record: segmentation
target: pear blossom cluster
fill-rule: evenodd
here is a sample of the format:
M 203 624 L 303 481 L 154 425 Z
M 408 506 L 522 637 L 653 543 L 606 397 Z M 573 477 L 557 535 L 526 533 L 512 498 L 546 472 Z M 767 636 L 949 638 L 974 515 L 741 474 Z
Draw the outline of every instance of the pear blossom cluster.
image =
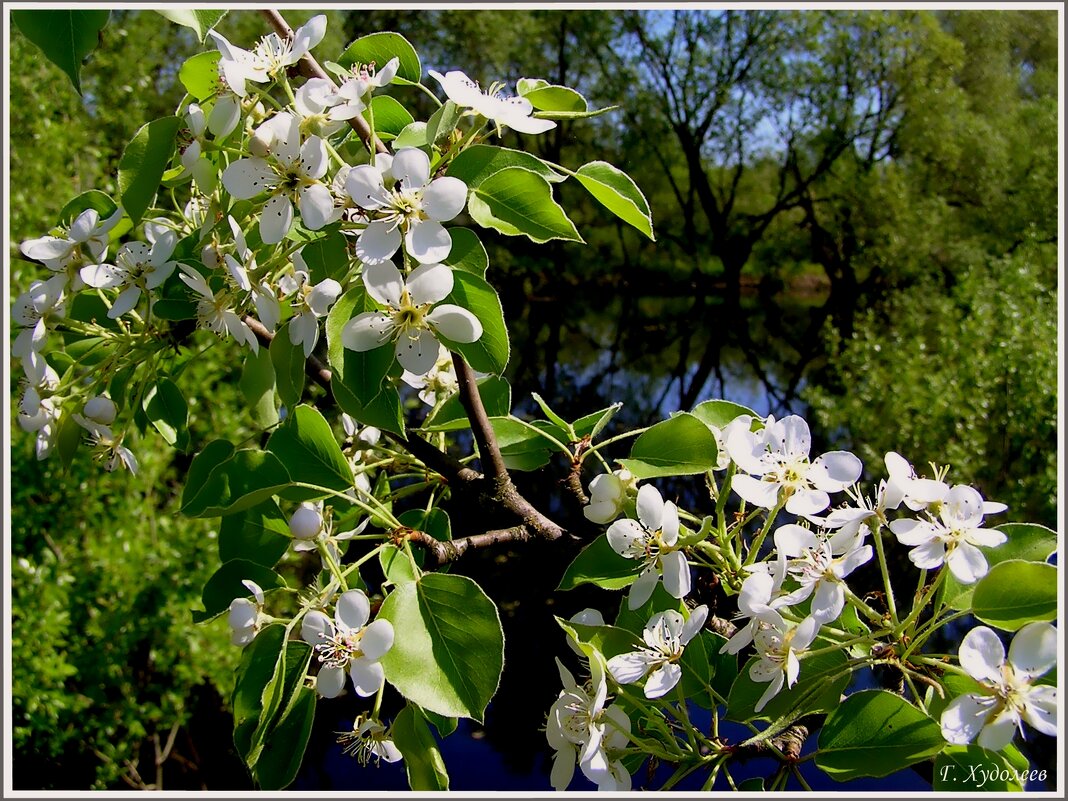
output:
M 902 547 L 913 565 L 925 571 L 945 570 L 961 584 L 974 584 L 989 571 L 983 550 L 1004 544 L 1006 533 L 985 526 L 986 517 L 1006 510 L 1006 505 L 988 501 L 973 487 L 946 483 L 947 469 L 933 467 L 933 477 L 920 477 L 908 460 L 893 451 L 885 455 L 886 478 L 879 480 L 872 497 L 863 494 L 858 484 L 864 466 L 851 452 L 834 451 L 812 458 L 809 425 L 798 416 L 762 419 L 743 414 L 714 432 L 720 457 L 709 472 L 731 470 L 729 487 L 743 504 L 766 510 L 764 530 L 748 544 L 750 554 L 740 569 L 734 632 L 719 648 L 725 654 L 753 653 L 746 674 L 753 683 L 766 685 L 753 707 L 756 713 L 800 680 L 804 661 L 818 649 L 834 648 L 842 633 L 840 620 L 849 603 L 857 606 L 874 626 L 881 617 L 848 587 L 853 574 L 874 561 L 873 536 Z M 627 593 L 626 609 L 645 607 L 659 582 L 681 605 L 653 611 L 640 634 L 640 643 L 605 660 L 610 687 L 637 684 L 649 702 L 668 702 L 684 674 L 684 651 L 707 624 L 709 609 L 685 603 L 691 590 L 692 538 L 683 522 L 700 521 L 664 498 L 655 486 L 638 482 L 625 468 L 597 475 L 591 482 L 583 514 L 592 523 L 608 526 L 604 537 L 616 555 L 633 561 L 635 577 Z M 1026 723 L 1043 733 L 1056 734 L 1056 689 L 1037 680 L 1055 663 L 1056 630 L 1048 623 L 1032 623 L 1019 630 L 1007 655 L 997 635 L 984 625 L 972 630 L 960 646 L 960 666 L 979 683 L 980 691 L 956 697 L 943 711 L 940 724 L 947 742 L 963 745 L 974 741 L 991 750 L 1003 749 Z M 600 611 L 589 609 L 575 615 L 570 622 L 607 631 Z M 574 642 L 569 634 L 572 650 L 587 656 L 593 645 Z M 774 525 L 779 511 L 794 518 Z M 555 748 L 559 737 L 546 730 Z M 583 708 L 575 696 L 571 706 Z
M 112 396 L 104 375 L 78 367 L 63 374 L 48 356 L 53 333 L 70 331 L 72 303 L 82 293 L 104 303 L 105 311 L 76 328 L 76 334 L 163 344 L 178 302 L 199 327 L 258 355 L 266 333 L 283 336 L 308 359 L 320 348 L 327 316 L 341 295 L 360 286 L 368 300 L 340 332 L 344 347 L 359 352 L 390 347 L 404 374 L 399 378 L 432 408 L 458 390 L 449 351 L 482 337 L 481 320 L 453 296 L 452 239 L 445 226 L 464 212 L 469 188 L 456 177 L 440 175 L 423 149 L 406 146 L 387 153 L 338 153 L 357 117 L 369 118 L 373 95 L 392 86 L 401 66 L 396 56 L 383 63 L 330 64 L 335 80 L 315 76 L 289 89 L 293 67 L 324 39 L 327 17 L 318 14 L 287 38 L 271 33 L 250 49 L 240 48 L 212 29 L 208 41 L 219 54 L 215 93 L 185 103 L 175 112 L 182 121 L 172 170 L 164 177 L 189 194 L 182 207 L 131 226 L 126 209 L 99 205 L 74 211 L 65 224 L 21 244 L 22 257 L 45 266 L 50 275 L 36 281 L 13 302 L 13 355 L 24 376 L 17 416 L 22 428 L 35 435 L 38 458 L 51 455 L 64 420 L 74 419 L 107 468 L 137 468 L 125 431 L 144 392 L 136 383 L 155 379 L 136 368 L 146 362 L 146 347 L 118 357 L 108 370 L 115 373 L 123 357 L 136 371 L 126 397 Z M 533 117 L 529 101 L 501 96 L 502 83 L 485 94 L 458 71 L 435 77 L 450 100 L 470 111 L 474 125 L 506 126 L 532 134 L 556 125 Z M 348 238 L 343 262 L 311 262 L 306 242 L 328 227 Z M 104 422 L 84 410 L 85 404 L 97 396 L 114 403 L 118 415 Z M 290 102 L 278 104 L 266 93 L 283 84 Z M 152 213 L 167 205 L 162 190 Z

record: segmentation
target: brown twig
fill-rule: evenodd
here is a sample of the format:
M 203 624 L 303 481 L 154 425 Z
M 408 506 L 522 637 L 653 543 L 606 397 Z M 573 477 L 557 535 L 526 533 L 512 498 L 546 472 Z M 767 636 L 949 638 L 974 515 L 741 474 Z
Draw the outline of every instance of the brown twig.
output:
M 423 548 L 437 566 L 457 560 L 469 550 L 496 546 L 507 543 L 526 543 L 538 537 L 524 524 L 510 528 L 494 530 L 449 541 L 439 541 L 423 531 L 409 531 L 406 536 L 409 541 Z

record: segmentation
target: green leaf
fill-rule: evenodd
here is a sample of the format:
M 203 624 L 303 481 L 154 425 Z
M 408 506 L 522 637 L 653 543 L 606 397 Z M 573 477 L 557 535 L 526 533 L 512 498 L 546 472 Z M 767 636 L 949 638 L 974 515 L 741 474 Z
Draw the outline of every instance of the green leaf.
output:
M 470 190 L 476 188 L 489 177 L 506 168 L 519 167 L 535 173 L 550 182 L 566 181 L 566 177 L 555 171 L 540 159 L 526 152 L 495 146 L 480 144 L 469 147 L 456 156 L 446 171 L 447 175 L 464 181 Z
M 602 654 L 607 660 L 617 655 L 640 650 L 644 644 L 640 638 L 628 630 L 614 626 L 597 626 L 581 624 L 556 617 L 557 622 L 566 633 L 577 642 L 590 645 Z
M 699 404 L 689 412 L 707 425 L 721 430 L 737 417 L 745 414 L 755 418 L 759 416 L 752 410 L 739 404 L 723 400 L 708 400 Z
M 276 455 L 282 464 L 289 466 L 290 474 L 300 482 L 338 491 L 348 490 L 353 486 L 354 478 L 350 464 L 344 456 L 331 428 L 321 413 L 307 405 L 300 405 L 292 409 L 286 420 L 270 437 L 266 446 L 268 451 Z M 286 492 L 287 499 L 301 501 L 321 497 L 325 494 L 308 488 L 295 488 Z
M 487 704 L 496 691 L 503 665 L 503 634 L 497 609 L 473 580 L 461 576 L 431 573 L 414 582 L 399 585 L 384 601 L 378 618 L 389 620 L 397 632 L 404 632 L 381 661 L 387 679 L 402 695 L 426 709 L 449 717 L 466 717 L 481 721 Z
M 72 463 L 74 456 L 85 435 L 85 431 L 73 418 L 70 414 L 64 414 L 60 420 L 56 436 L 56 451 L 62 465 L 67 470 Z
M 497 376 L 489 376 L 476 381 L 477 388 L 487 415 L 491 417 L 507 417 L 511 408 L 511 390 L 507 380 Z M 469 428 L 470 424 L 458 394 L 453 394 L 440 407 L 435 415 L 421 427 L 426 431 L 449 431 Z
M 794 719 L 805 714 L 829 711 L 839 706 L 841 694 L 849 684 L 850 674 L 846 668 L 848 661 L 845 651 L 833 651 L 802 659 L 798 682 L 791 688 L 784 688 L 766 704 L 760 712 L 755 712 L 755 707 L 769 686 L 767 682 L 754 682 L 749 674 L 750 667 L 758 660 L 753 657 L 740 671 L 731 688 L 728 698 L 727 717 L 738 722 L 761 720 L 777 721 L 783 718 Z
M 1018 560 L 1009 560 L 996 565 L 990 571 L 975 587 L 972 603 L 972 611 L 976 618 L 999 629 L 1014 631 L 1029 622 L 1054 620 L 1057 615 L 1057 569 L 1054 565 Z
M 397 75 L 401 78 L 411 82 L 419 82 L 422 74 L 420 60 L 413 46 L 402 35 L 391 32 L 379 32 L 360 37 L 351 43 L 338 59 L 338 64 L 347 69 L 356 64 L 366 65 L 373 62 L 379 70 L 393 57 L 399 57 L 399 63 Z
M 630 458 L 618 461 L 638 479 L 672 476 L 700 474 L 712 469 L 717 460 L 717 446 L 710 429 L 699 419 L 688 413 L 680 413 L 653 426 L 638 437 L 631 449 Z
M 302 686 L 298 691 L 295 702 L 286 714 L 270 732 L 264 741 L 262 750 L 256 763 L 254 775 L 263 790 L 280 790 L 292 783 L 296 777 L 309 741 L 314 720 L 316 701 L 315 693 L 310 687 Z
M 331 383 L 334 388 L 340 383 L 353 395 L 360 404 L 367 405 L 382 392 L 383 384 L 395 359 L 394 345 L 389 343 L 370 351 L 360 353 L 343 347 L 343 331 L 346 324 L 361 313 L 377 310 L 377 306 L 360 282 L 336 301 L 328 314 L 326 325 L 328 345 L 328 361 L 333 372 Z
M 575 177 L 597 201 L 619 218 L 641 232 L 651 240 L 655 241 L 652 226 L 651 213 L 647 202 L 641 191 L 628 175 L 612 165 L 602 161 L 595 161 L 583 165 L 576 173 Z
M 89 190 L 80 194 L 68 202 L 59 213 L 59 225 L 67 226 L 83 212 L 90 209 L 95 210 L 98 214 L 101 221 L 110 217 L 116 210 L 117 206 L 113 199 L 105 193 L 98 190 Z
M 448 229 L 452 242 L 452 247 L 449 255 L 443 262 L 457 270 L 463 270 L 484 278 L 489 265 L 488 254 L 475 232 L 465 227 L 453 227 Z
M 371 102 L 371 112 L 374 118 L 375 132 L 384 140 L 394 139 L 403 129 L 414 121 L 412 115 L 395 99 L 387 95 L 380 95 L 373 98 Z
M 182 510 L 185 514 L 185 509 L 190 506 L 194 498 L 206 487 L 210 474 L 221 464 L 232 457 L 235 451 L 235 445 L 225 440 L 219 439 L 211 442 L 199 453 L 192 460 L 186 476 L 186 482 L 183 490 L 182 501 Z
M 601 534 L 583 549 L 568 566 L 556 590 L 569 590 L 588 582 L 607 589 L 616 590 L 629 586 L 637 577 L 639 565 L 635 560 L 625 558 L 612 549 L 605 534 Z
M 449 786 L 449 777 L 439 747 L 424 718 L 417 708 L 409 703 L 395 718 L 391 728 L 391 732 L 394 743 L 403 755 L 410 788 L 414 791 L 436 791 L 447 790 Z
M 119 163 L 118 182 L 123 207 L 135 226 L 150 206 L 162 179 L 163 174 L 175 150 L 175 137 L 182 124 L 179 118 L 172 116 L 155 120 L 141 127 L 126 147 Z
M 536 110 L 558 112 L 586 112 L 588 108 L 587 101 L 580 93 L 566 86 L 545 84 L 536 88 L 532 88 L 522 95 L 527 99 Z
M 143 401 L 143 408 L 150 422 L 168 444 L 174 445 L 183 450 L 189 442 L 189 436 L 187 428 L 188 408 L 185 399 L 177 385 L 168 378 L 163 377 L 146 390 Z
M 111 11 L 105 10 L 11 10 L 11 19 L 27 39 L 37 46 L 49 60 L 67 74 L 77 92 L 81 95 L 80 69 L 98 45 L 102 31 L 109 21 Z
M 239 383 L 240 388 L 252 412 L 253 419 L 259 427 L 265 429 L 276 425 L 279 419 L 278 410 L 275 400 L 275 372 L 270 353 L 266 348 L 261 348 L 256 352 L 250 351 L 246 354 Z
M 312 284 L 317 284 L 329 277 L 343 283 L 349 274 L 352 262 L 349 256 L 346 237 L 337 230 L 332 230 L 324 236 L 319 237 L 305 245 L 300 252 L 309 270 L 309 278 Z
M 421 509 L 409 509 L 399 515 L 398 520 L 404 525 L 416 530 L 422 531 L 443 542 L 452 539 L 450 518 L 446 511 L 435 507 L 428 512 Z
M 211 619 L 227 610 L 231 602 L 237 598 L 247 598 L 252 595 L 242 583 L 245 579 L 257 583 L 265 593 L 271 590 L 287 586 L 284 580 L 272 570 L 260 564 L 244 559 L 234 559 L 224 563 L 208 580 L 202 591 L 202 602 L 205 610 L 192 610 L 193 623 L 200 623 Z
M 539 433 L 547 424 L 529 424 L 512 417 L 490 417 L 490 421 L 507 468 L 523 471 L 530 471 L 538 469 L 548 463 L 553 448 L 552 444 Z
M 432 144 L 449 136 L 455 129 L 461 117 L 461 110 L 452 100 L 448 100 L 433 113 L 427 122 L 425 144 Z
M 435 726 L 440 737 L 444 738 L 448 736 L 456 730 L 458 723 L 457 718 L 442 716 L 428 710 L 421 710 L 424 717 Z
M 572 425 L 552 410 L 544 399 L 537 393 L 531 393 L 533 398 L 548 420 L 555 426 L 567 435 L 565 441 L 570 442 L 578 439 Z
M 242 759 L 247 759 L 252 749 L 254 733 L 258 727 L 263 708 L 263 692 L 276 673 L 278 663 L 283 657 L 283 648 L 286 641 L 285 626 L 273 623 L 260 631 L 252 642 L 244 648 L 235 676 L 235 682 L 231 700 L 234 722 L 234 741 L 236 749 Z
M 406 126 L 397 136 L 393 143 L 394 151 L 407 147 L 426 147 L 428 134 L 427 129 L 427 123 L 420 121 L 416 121 Z
M 593 439 L 597 437 L 623 405 L 620 401 L 609 407 L 582 417 L 575 421 L 572 425 L 576 435 L 581 438 L 588 435 Z
M 983 550 L 989 567 L 1011 560 L 1019 560 L 1043 563 L 1057 550 L 1057 533 L 1041 525 L 1022 523 L 1008 523 L 995 527 L 1007 535 L 1007 541 L 1000 546 Z M 962 584 L 950 572 L 946 577 L 945 601 L 952 609 L 967 610 L 971 608 L 976 584 Z
M 540 174 L 522 167 L 507 167 L 490 175 L 470 191 L 468 209 L 470 217 L 481 226 L 491 228 L 507 235 L 524 235 L 540 244 L 553 239 L 584 242 L 565 212 L 553 198 L 549 183 Z
M 965 746 L 948 745 L 935 759 L 932 788 L 935 792 L 1021 792 L 1024 788 L 1018 777 L 1017 771 L 1000 753 L 989 751 L 973 744 Z
M 183 9 L 174 8 L 163 10 L 157 9 L 157 13 L 177 24 L 193 29 L 200 43 L 204 41 L 209 30 L 217 25 L 220 20 L 228 13 L 226 10 Z
M 269 347 L 269 358 L 272 365 L 278 396 L 287 408 L 293 408 L 300 402 L 305 384 L 305 359 L 302 345 L 293 345 L 289 336 L 289 321 L 277 331 Z
M 386 580 L 395 585 L 411 582 L 417 579 L 416 569 L 411 560 L 405 552 L 390 544 L 383 544 L 379 553 L 379 562 Z
M 215 95 L 221 88 L 218 65 L 222 54 L 215 49 L 194 55 L 185 61 L 179 71 L 179 79 L 186 91 L 198 101 L 203 101 Z
M 195 517 L 213 517 L 239 512 L 263 502 L 289 486 L 291 482 L 289 474 L 282 462 L 271 452 L 252 449 L 238 451 L 211 471 L 202 489 L 182 509 L 183 513 Z
M 884 777 L 938 754 L 945 746 L 939 725 L 901 697 L 887 691 L 874 690 L 855 693 L 832 711 L 819 734 L 819 749 L 815 758 L 816 764 L 834 780 L 843 781 L 865 777 Z
M 472 343 L 457 343 L 438 334 L 439 340 L 449 349 L 460 353 L 474 370 L 499 375 L 503 372 L 508 362 L 510 351 L 508 333 L 500 300 L 495 290 L 480 276 L 465 271 L 453 270 L 454 285 L 452 290 L 442 302 L 456 304 L 470 311 L 482 324 L 483 332 L 480 338 Z
M 274 566 L 287 550 L 292 540 L 287 520 L 274 500 L 268 500 L 241 513 L 224 517 L 221 522 L 218 544 L 220 559 L 224 562 L 236 559 L 242 559 L 270 568 Z

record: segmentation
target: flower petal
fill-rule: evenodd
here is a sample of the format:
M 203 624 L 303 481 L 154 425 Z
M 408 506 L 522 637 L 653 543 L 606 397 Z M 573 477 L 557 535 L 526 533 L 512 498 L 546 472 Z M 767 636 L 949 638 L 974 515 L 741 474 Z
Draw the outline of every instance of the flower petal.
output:
M 343 627 L 353 630 L 359 630 L 364 626 L 369 618 L 370 610 L 370 604 L 366 595 L 363 591 L 357 589 L 344 592 L 338 599 L 335 610 L 335 621 L 339 627 Z
M 357 658 L 352 661 L 349 667 L 349 674 L 354 686 L 356 693 L 362 697 L 368 697 L 377 693 L 384 683 L 384 671 L 380 663 L 366 658 Z
M 616 655 L 607 661 L 608 671 L 618 684 L 630 684 L 641 680 L 653 665 L 657 663 L 659 659 L 645 651 L 640 651 Z
M 682 676 L 682 668 L 676 663 L 665 663 L 652 673 L 646 683 L 644 690 L 645 696 L 650 699 L 662 697 L 676 686 Z
M 651 596 L 660 578 L 659 573 L 654 569 L 650 568 L 643 571 L 631 586 L 627 601 L 629 610 L 633 610 L 643 605 Z
M 672 551 L 661 556 L 664 587 L 672 597 L 680 599 L 689 594 L 691 588 L 690 571 L 684 554 L 680 551 Z
M 108 264 L 94 264 L 81 268 L 80 273 L 82 281 L 87 285 L 94 288 L 115 288 L 121 286 L 125 281 L 127 277 L 126 271 L 116 266 Z
M 626 556 L 636 540 L 641 539 L 645 533 L 640 524 L 633 520 L 624 519 L 615 521 L 607 530 L 607 538 L 610 545 L 620 555 Z
M 813 515 L 823 511 L 830 505 L 830 498 L 827 493 L 821 490 L 815 490 L 802 488 L 796 490 L 788 499 L 785 506 L 786 510 L 792 514 L 803 516 Z
M 1024 704 L 1023 717 L 1030 725 L 1040 732 L 1055 738 L 1058 734 L 1057 691 L 1055 687 L 1042 685 L 1031 689 Z
M 977 743 L 980 747 L 992 751 L 1000 751 L 1011 743 L 1018 726 L 1018 718 L 1016 712 L 1006 709 L 985 725 L 979 735 Z
M 281 195 L 276 195 L 267 202 L 261 214 L 259 228 L 263 244 L 276 244 L 282 241 L 292 226 L 294 219 L 294 208 L 288 197 Z
M 141 294 L 141 289 L 137 286 L 130 286 L 120 293 L 112 305 L 107 315 L 109 319 L 115 319 L 131 310 L 136 306 Z
M 958 659 L 961 666 L 969 675 L 980 681 L 1000 684 L 1002 680 L 1002 667 L 1005 661 L 1005 651 L 1000 639 L 994 631 L 985 626 L 979 626 L 969 631 L 961 642 L 958 653 Z
M 853 454 L 846 451 L 832 451 L 818 457 L 810 466 L 806 476 L 816 488 L 828 492 L 834 492 L 841 491 L 858 481 L 863 469 L 862 461 Z
M 344 686 L 345 673 L 343 669 L 331 666 L 324 666 L 319 671 L 316 682 L 316 690 L 319 695 L 326 698 L 333 698 L 339 695 Z
M 396 356 L 402 367 L 416 375 L 424 375 L 432 369 L 437 361 L 440 346 L 433 332 L 427 328 L 407 332 L 409 333 L 398 338 L 395 347 Z
M 328 158 L 325 143 L 319 136 L 310 136 L 300 148 L 298 171 L 304 178 L 318 180 L 326 173 L 328 165 Z
M 374 620 L 364 631 L 360 641 L 360 650 L 367 659 L 378 660 L 392 648 L 394 641 L 394 629 L 390 621 L 383 618 Z
M 314 646 L 324 641 L 324 638 L 330 636 L 333 632 L 332 622 L 326 614 L 317 610 L 312 610 L 305 615 L 301 623 L 301 637 L 307 643 Z
M 224 171 L 222 177 L 223 184 L 229 194 L 237 199 L 250 199 L 269 189 L 273 188 L 277 183 L 277 176 L 266 160 L 256 157 L 250 157 L 241 159 L 230 164 Z
M 452 246 L 452 240 L 447 230 L 439 223 L 432 220 L 425 220 L 413 223 L 405 237 L 405 243 L 408 253 L 417 261 L 422 264 L 429 264 L 442 261 L 448 257 Z
M 437 303 L 442 300 L 452 291 L 454 284 L 454 276 L 451 268 L 443 264 L 437 263 L 422 264 L 413 271 L 408 278 L 407 283 L 412 302 L 416 305 L 431 304 Z
M 446 338 L 455 342 L 463 344 L 474 342 L 481 338 L 483 331 L 482 324 L 475 315 L 466 309 L 454 304 L 439 304 L 426 316 L 426 321 Z
M 651 531 L 655 531 L 661 528 L 664 514 L 664 501 L 658 490 L 652 484 L 645 484 L 638 491 L 636 506 L 638 519 L 645 528 Z
M 989 704 L 982 703 L 981 697 L 973 694 L 966 694 L 952 700 L 942 713 L 940 720 L 942 735 L 947 742 L 957 745 L 966 745 L 973 741 L 985 725 L 990 709 Z
M 345 348 L 359 352 L 364 352 L 372 350 L 384 345 L 390 340 L 393 333 L 393 326 L 391 318 L 382 312 L 364 312 L 346 323 L 342 330 L 342 341 Z
M 951 572 L 962 584 L 973 584 L 988 573 L 988 564 L 984 555 L 978 548 L 966 542 L 959 542 L 955 548 L 949 552 L 946 561 Z
M 302 187 L 298 193 L 298 201 L 303 222 L 310 230 L 317 230 L 334 221 L 335 213 L 333 198 L 328 188 L 320 182 Z
M 425 214 L 432 220 L 443 222 L 451 220 L 461 212 L 466 204 L 467 194 L 467 186 L 462 180 L 452 177 L 446 176 L 433 180 L 422 195 L 422 208 Z
M 368 294 L 379 303 L 396 309 L 401 306 L 401 300 L 405 285 L 403 278 L 398 268 L 391 262 L 383 262 L 376 264 L 365 266 L 362 273 L 364 284 Z
M 356 256 L 366 264 L 377 264 L 389 260 L 399 248 L 401 243 L 401 235 L 398 229 L 383 221 L 373 221 L 361 232 L 356 242 L 355 249 Z
M 345 190 L 356 205 L 364 209 L 375 210 L 382 208 L 386 199 L 386 193 L 383 182 L 382 173 L 375 167 L 371 165 L 358 165 L 349 170 L 345 182 Z
M 1019 629 L 1011 642 L 1008 653 L 1008 660 L 1018 674 L 1033 678 L 1043 675 L 1057 663 L 1058 654 L 1057 643 L 1057 629 L 1047 622 L 1031 622 Z
M 769 481 L 763 481 L 750 475 L 736 474 L 731 483 L 731 489 L 737 493 L 742 499 L 755 506 L 771 509 L 778 503 L 779 485 Z
M 429 179 L 429 156 L 420 149 L 412 147 L 399 149 L 394 156 L 391 171 L 393 177 L 407 189 L 424 187 Z

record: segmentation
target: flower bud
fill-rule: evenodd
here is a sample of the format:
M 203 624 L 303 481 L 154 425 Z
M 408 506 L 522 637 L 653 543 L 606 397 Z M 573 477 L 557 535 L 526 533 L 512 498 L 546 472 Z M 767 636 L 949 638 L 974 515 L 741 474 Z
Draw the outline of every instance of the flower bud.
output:
M 316 505 L 305 502 L 296 510 L 290 519 L 289 524 L 292 535 L 297 539 L 306 540 L 316 537 L 323 528 L 323 517 Z
M 102 425 L 111 425 L 116 418 L 117 410 L 115 403 L 111 399 L 104 396 L 95 396 L 85 403 L 84 412 L 85 417 Z

